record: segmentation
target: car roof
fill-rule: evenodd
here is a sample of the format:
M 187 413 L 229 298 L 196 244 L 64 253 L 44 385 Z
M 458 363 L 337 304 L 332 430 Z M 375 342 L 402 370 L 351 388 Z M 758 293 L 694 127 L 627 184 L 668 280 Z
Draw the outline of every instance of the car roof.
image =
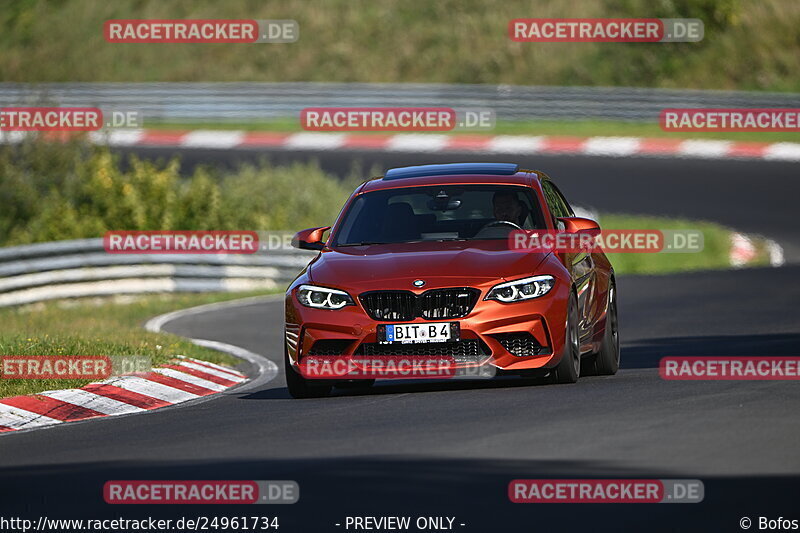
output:
M 519 169 L 517 165 L 504 163 L 457 163 L 453 164 L 427 165 L 407 167 L 400 167 L 391 169 L 383 176 L 377 177 L 365 183 L 358 193 L 388 189 L 435 185 L 468 184 L 490 184 L 529 185 L 543 176 L 538 171 Z

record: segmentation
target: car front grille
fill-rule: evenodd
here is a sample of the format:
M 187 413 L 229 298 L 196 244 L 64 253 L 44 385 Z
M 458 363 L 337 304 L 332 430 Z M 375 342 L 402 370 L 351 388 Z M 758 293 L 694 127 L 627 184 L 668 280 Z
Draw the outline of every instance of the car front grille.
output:
M 473 288 L 447 288 L 429 290 L 417 295 L 409 291 L 372 291 L 360 295 L 361 302 L 370 317 L 376 320 L 387 321 L 408 321 L 418 317 L 430 320 L 444 320 L 464 317 L 471 311 L 480 295 L 480 291 Z
M 370 317 L 376 320 L 391 321 L 413 320 L 416 316 L 417 297 L 414 293 L 407 291 L 376 291 L 365 293 L 360 296 L 362 304 Z
M 549 348 L 541 346 L 530 333 L 521 332 L 519 333 L 510 333 L 493 335 L 504 348 L 511 354 L 519 357 L 541 355 L 549 353 Z
M 491 351 L 487 345 L 478 339 L 465 339 L 454 342 L 407 344 L 362 343 L 354 354 L 374 357 L 389 356 L 435 356 L 451 357 L 459 364 L 479 363 L 491 355 Z

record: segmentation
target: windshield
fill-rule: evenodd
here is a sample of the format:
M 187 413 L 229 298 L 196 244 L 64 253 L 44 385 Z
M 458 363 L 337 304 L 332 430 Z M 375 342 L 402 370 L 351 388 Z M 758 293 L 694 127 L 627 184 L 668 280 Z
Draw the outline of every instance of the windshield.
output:
M 510 231 L 517 229 L 544 229 L 543 218 L 538 203 L 529 188 L 521 186 L 481 185 L 438 185 L 410 188 L 401 188 L 375 191 L 361 195 L 354 200 L 342 218 L 333 246 L 355 246 L 365 244 L 382 244 L 424 241 L 498 239 L 506 239 Z

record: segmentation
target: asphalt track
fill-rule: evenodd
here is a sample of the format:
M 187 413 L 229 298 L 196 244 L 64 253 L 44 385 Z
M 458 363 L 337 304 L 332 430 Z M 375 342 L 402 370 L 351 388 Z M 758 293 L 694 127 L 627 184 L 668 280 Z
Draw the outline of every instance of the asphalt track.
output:
M 122 516 L 253 515 L 252 507 L 111 507 L 102 503 L 102 485 L 108 479 L 294 479 L 301 485 L 300 503 L 290 506 L 259 506 L 258 514 L 280 516 L 282 531 L 345 531 L 337 525 L 348 515 L 454 515 L 462 531 L 739 531 L 740 517 L 800 518 L 795 496 L 800 488 L 800 389 L 792 382 L 673 382 L 658 378 L 658 360 L 665 355 L 719 355 L 797 356 L 800 337 L 797 238 L 793 207 L 798 196 L 798 166 L 784 163 L 566 157 L 523 157 L 519 162 L 550 173 L 573 202 L 603 210 L 702 217 L 773 237 L 785 248 L 788 264 L 781 268 L 694 273 L 660 277 L 630 276 L 619 278 L 622 369 L 615 377 L 584 378 L 576 385 L 541 385 L 515 380 L 469 383 L 381 383 L 369 392 L 302 401 L 288 399 L 282 376 L 254 390 L 226 393 L 216 400 L 145 414 L 70 425 L 0 437 L 0 515 L 77 517 Z M 506 488 L 513 478 L 698 478 L 705 482 L 705 500 L 700 504 L 530 505 L 509 503 Z M 235 344 L 281 363 L 282 304 L 273 300 L 186 317 L 165 325 L 170 332 Z M 355 158 L 390 165 L 488 158 L 331 153 L 319 157 L 324 168 L 343 173 Z M 255 154 L 204 152 L 190 156 L 225 165 Z M 300 152 L 272 158 L 309 157 Z

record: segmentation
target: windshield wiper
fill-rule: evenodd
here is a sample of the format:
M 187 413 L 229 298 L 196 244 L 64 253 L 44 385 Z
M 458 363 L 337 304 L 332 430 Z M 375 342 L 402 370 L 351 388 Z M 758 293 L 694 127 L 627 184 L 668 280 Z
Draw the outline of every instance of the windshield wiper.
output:
M 372 241 L 362 241 L 364 242 L 353 243 L 339 244 L 336 246 L 340 247 L 363 246 L 368 245 L 372 245 L 389 244 L 391 243 Z
M 425 242 L 437 242 L 460 241 L 467 241 L 467 238 L 445 238 L 441 239 L 421 239 L 401 241 L 387 242 L 369 241 L 365 241 L 354 243 L 338 244 L 337 247 L 349 247 L 371 245 L 396 244 L 407 244 Z

